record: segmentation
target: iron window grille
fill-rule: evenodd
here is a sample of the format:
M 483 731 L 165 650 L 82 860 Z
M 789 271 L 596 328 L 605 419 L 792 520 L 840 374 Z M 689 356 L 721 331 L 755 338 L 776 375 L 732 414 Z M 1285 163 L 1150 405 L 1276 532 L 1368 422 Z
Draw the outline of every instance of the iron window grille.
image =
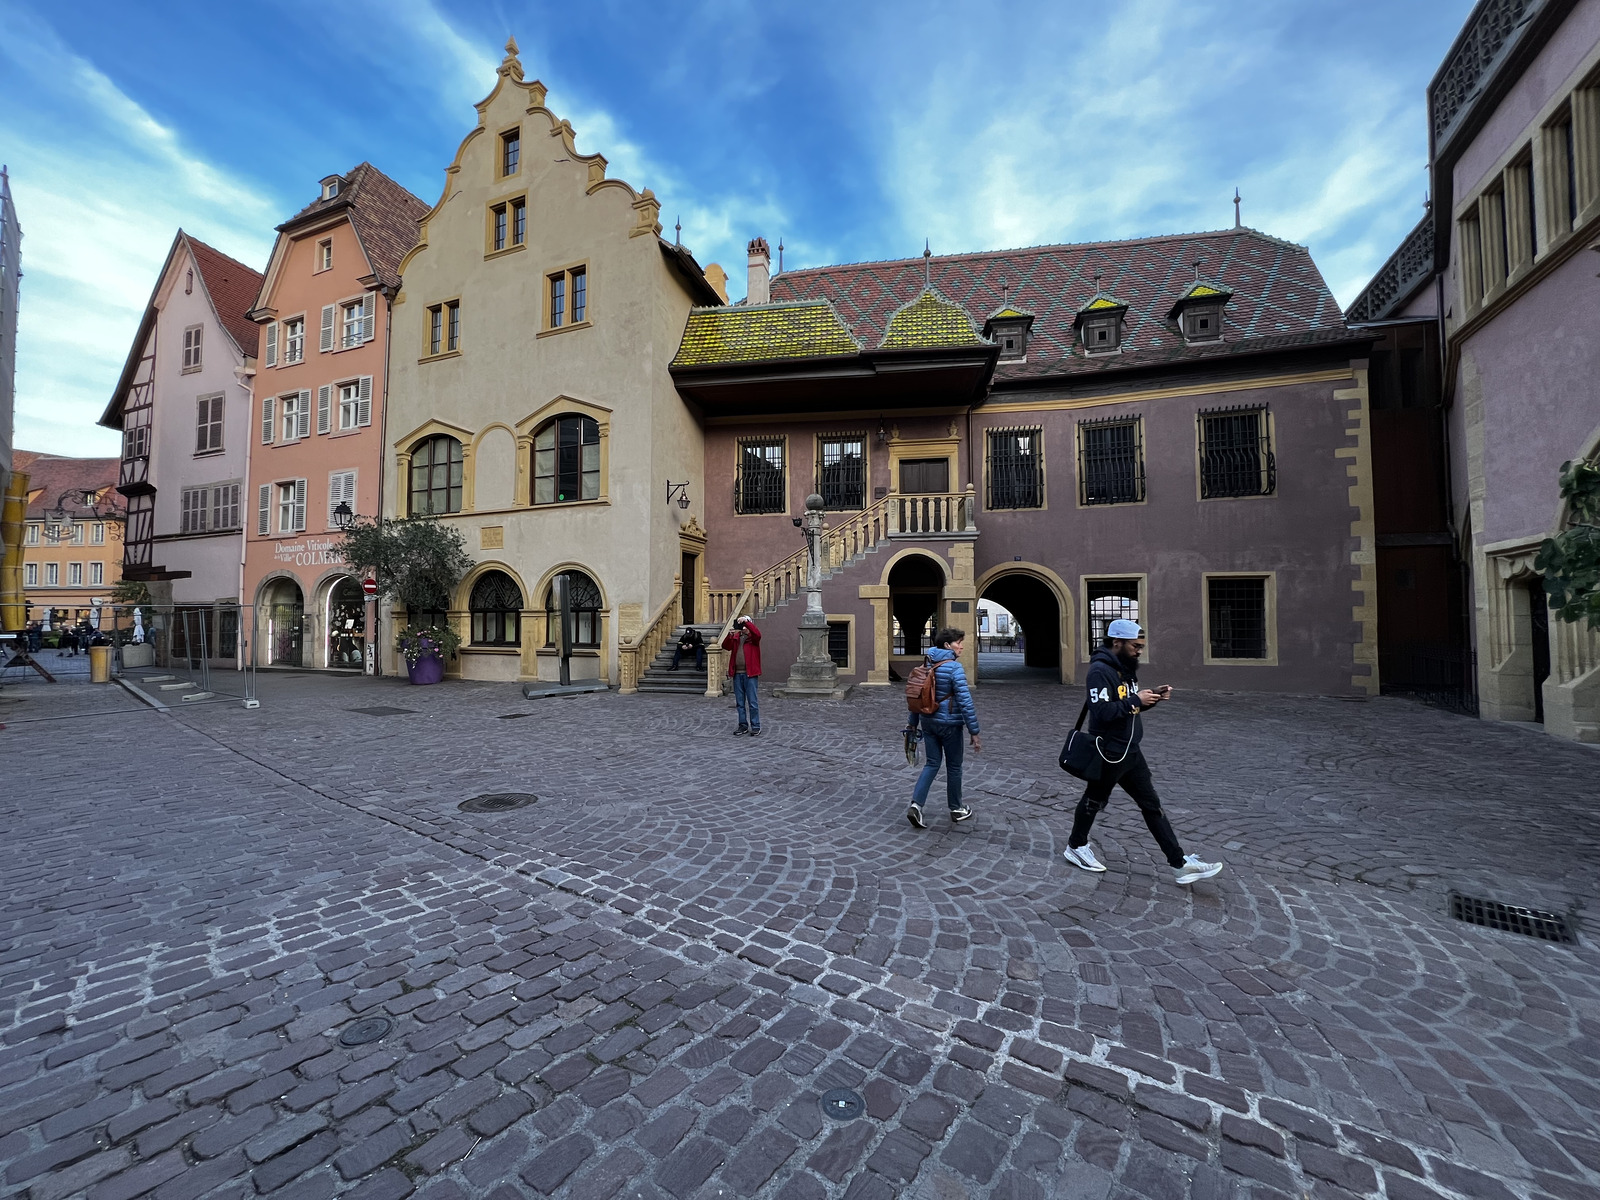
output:
M 849 669 L 849 643 L 850 623 L 846 621 L 830 621 L 828 625 L 828 654 L 837 667 L 841 669 Z
M 786 476 L 784 458 L 785 443 L 781 438 L 772 440 L 743 440 L 739 442 L 738 465 L 735 482 L 735 512 L 742 514 L 765 513 L 783 513 L 786 509 Z
M 990 510 L 1005 509 L 1039 508 L 1043 506 L 1045 493 L 1041 445 L 1041 428 L 1022 429 L 993 429 L 988 432 L 988 482 L 986 506 Z
M 599 425 L 594 419 L 577 415 L 557 417 L 539 429 L 535 438 L 533 451 L 534 481 L 533 502 L 543 504 L 599 499 L 600 467 Z
M 600 644 L 600 626 L 602 598 L 598 587 L 591 578 L 582 572 L 573 570 L 561 573 L 568 582 L 569 605 L 572 622 L 572 646 L 576 648 L 598 648 Z M 560 615 L 555 600 L 555 589 L 553 584 L 545 598 L 547 646 L 554 646 Z
M 506 573 L 496 570 L 487 572 L 474 584 L 469 600 L 472 645 L 520 646 L 520 616 L 523 600 L 520 588 Z
M 1275 459 L 1270 442 L 1268 410 L 1263 407 L 1238 406 L 1198 412 L 1201 498 L 1269 495 L 1275 493 L 1276 479 Z
M 1139 502 L 1145 499 L 1146 493 L 1140 418 L 1136 415 L 1131 417 L 1113 417 L 1079 422 L 1080 466 L 1080 500 L 1084 506 Z
M 461 442 L 447 435 L 437 435 L 426 440 L 414 448 L 411 461 L 409 515 L 413 516 L 459 512 L 462 506 L 463 478 L 463 455 Z
M 865 439 L 860 436 L 822 438 L 819 442 L 819 453 L 816 468 L 817 491 L 823 497 L 825 509 L 829 511 L 846 511 L 859 510 L 865 507 L 866 483 Z
M 1102 645 L 1111 621 L 1121 619 L 1138 621 L 1140 611 L 1139 582 L 1137 578 L 1095 579 L 1086 581 L 1086 604 L 1088 612 L 1088 650 L 1091 655 Z
M 1268 655 L 1265 578 L 1222 577 L 1208 579 L 1208 617 L 1211 658 L 1216 659 L 1265 659 Z

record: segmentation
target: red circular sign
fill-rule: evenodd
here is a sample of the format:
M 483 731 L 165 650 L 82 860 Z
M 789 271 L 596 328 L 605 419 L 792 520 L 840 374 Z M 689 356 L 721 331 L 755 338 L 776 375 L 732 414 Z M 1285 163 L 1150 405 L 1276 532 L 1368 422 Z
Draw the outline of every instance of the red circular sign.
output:
M 364 593 L 368 596 L 375 596 L 379 588 L 374 578 L 369 577 L 362 580 L 362 586 Z

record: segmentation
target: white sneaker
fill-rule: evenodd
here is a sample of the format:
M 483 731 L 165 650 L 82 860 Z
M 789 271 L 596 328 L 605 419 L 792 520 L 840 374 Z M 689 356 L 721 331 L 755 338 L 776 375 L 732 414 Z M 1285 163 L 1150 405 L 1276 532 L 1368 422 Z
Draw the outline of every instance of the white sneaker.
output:
M 1098 860 L 1090 844 L 1086 842 L 1082 847 L 1074 848 L 1069 846 L 1063 850 L 1063 857 L 1070 863 L 1084 870 L 1097 873 L 1106 871 L 1105 865 Z
M 1176 873 L 1175 877 L 1177 884 L 1186 885 L 1216 876 L 1224 868 L 1221 862 L 1207 863 L 1194 854 L 1187 854 L 1184 865 L 1175 869 Z

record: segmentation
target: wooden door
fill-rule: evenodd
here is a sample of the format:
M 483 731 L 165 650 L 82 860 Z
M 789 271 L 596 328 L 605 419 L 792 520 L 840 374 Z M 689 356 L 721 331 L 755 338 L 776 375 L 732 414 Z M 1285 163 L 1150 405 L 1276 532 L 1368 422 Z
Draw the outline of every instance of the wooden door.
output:
M 949 460 L 945 458 L 928 459 L 902 459 L 899 464 L 899 484 L 901 494 L 945 494 L 949 492 Z

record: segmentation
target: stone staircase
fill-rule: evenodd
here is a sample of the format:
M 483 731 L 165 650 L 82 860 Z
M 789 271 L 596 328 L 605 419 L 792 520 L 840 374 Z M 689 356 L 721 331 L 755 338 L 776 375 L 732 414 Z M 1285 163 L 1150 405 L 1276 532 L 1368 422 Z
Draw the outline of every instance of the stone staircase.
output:
M 835 566 L 822 570 L 820 582 L 825 583 L 834 577 L 851 569 L 871 556 L 878 554 L 883 547 L 883 542 L 865 549 Z M 802 590 L 770 605 L 753 615 L 764 616 L 788 607 L 792 603 L 797 603 L 804 607 L 806 600 L 806 592 Z
M 679 624 L 674 630 L 671 638 L 664 649 L 655 657 L 640 675 L 637 686 L 641 693 L 704 695 L 707 687 L 706 672 L 697 666 L 693 658 L 686 655 L 675 673 L 670 669 L 674 650 L 678 639 L 687 627 Z M 697 623 L 694 627 L 699 630 L 708 648 L 714 647 L 721 632 L 721 625 Z

